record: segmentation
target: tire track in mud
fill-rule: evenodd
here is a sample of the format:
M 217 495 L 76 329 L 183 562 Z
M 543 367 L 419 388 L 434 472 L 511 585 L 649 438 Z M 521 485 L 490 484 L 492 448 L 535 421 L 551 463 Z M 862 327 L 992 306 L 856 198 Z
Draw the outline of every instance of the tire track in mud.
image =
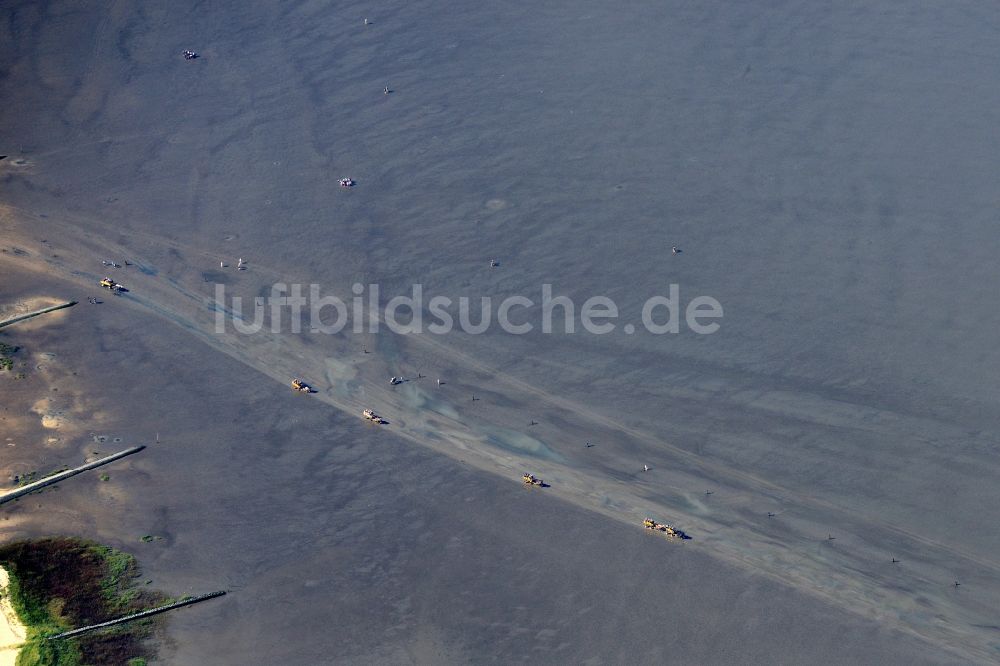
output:
M 712 462 L 652 435 L 534 386 L 455 351 L 431 336 L 407 336 L 406 340 L 467 370 L 490 376 L 497 391 L 531 397 L 538 404 L 568 415 L 577 422 L 616 432 L 670 454 L 683 465 L 678 475 L 724 482 L 733 495 L 748 498 L 768 498 L 795 512 L 787 524 L 796 527 L 783 542 L 742 519 L 733 502 L 722 515 L 709 517 L 691 501 L 686 510 L 660 502 L 646 490 L 624 480 L 605 479 L 594 475 L 595 470 L 561 465 L 548 469 L 558 478 L 559 498 L 632 524 L 642 514 L 669 509 L 671 513 L 684 515 L 695 528 L 696 545 L 707 544 L 704 552 L 772 578 L 863 616 L 872 617 L 922 639 L 931 641 L 967 658 L 994 659 L 998 655 L 986 630 L 973 630 L 988 614 L 977 608 L 970 610 L 938 595 L 930 609 L 894 587 L 894 581 L 872 570 L 872 561 L 861 556 L 862 548 L 846 553 L 823 547 L 810 532 L 823 533 L 821 515 L 831 514 L 859 541 L 874 530 L 894 535 L 928 552 L 920 565 L 907 569 L 911 588 L 929 588 L 943 585 L 928 570 L 939 569 L 940 562 L 960 557 L 999 578 L 1000 566 L 971 552 L 817 498 L 806 496 L 740 470 Z M 376 381 L 362 382 L 356 396 L 336 392 L 333 382 L 346 379 L 328 368 L 325 357 L 291 336 L 275 334 L 266 329 L 253 336 L 212 334 L 213 313 L 207 306 L 209 298 L 176 280 L 134 273 L 128 278 L 140 287 L 123 296 L 123 301 L 166 319 L 216 349 L 278 381 L 286 383 L 298 368 L 324 368 L 323 376 L 332 384 L 316 397 L 332 406 L 356 414 L 366 405 L 388 410 L 393 433 L 492 473 L 516 474 L 529 460 L 507 449 L 497 450 L 486 436 L 494 427 L 475 426 L 436 410 L 431 418 L 401 404 L 400 396 Z M 104 255 L 114 246 L 65 224 L 66 244 L 76 244 L 79 257 Z M 384 376 L 385 361 L 399 361 L 401 352 L 395 348 L 386 356 L 345 362 L 358 380 L 371 379 L 377 365 Z M 186 256 L 216 259 L 212 253 L 150 233 L 130 232 L 157 247 L 173 249 Z M 74 270 L 64 260 L 45 259 L 42 263 L 72 281 L 83 284 L 100 276 Z M 287 282 L 288 277 L 255 260 L 253 274 Z M 23 257 L 7 257 L 29 270 L 43 270 L 42 266 Z M 127 256 L 131 255 L 120 244 L 112 249 Z M 91 229 L 102 225 L 86 220 Z M 156 264 L 136 258 L 144 265 Z

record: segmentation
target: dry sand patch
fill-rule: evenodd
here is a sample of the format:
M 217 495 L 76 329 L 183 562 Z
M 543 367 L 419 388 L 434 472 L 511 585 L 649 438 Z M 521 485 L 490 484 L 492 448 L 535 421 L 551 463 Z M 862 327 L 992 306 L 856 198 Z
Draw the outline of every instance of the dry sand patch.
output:
M 26 628 L 17 617 L 7 592 L 7 587 L 9 583 L 9 575 L 4 568 L 0 566 L 0 666 L 14 666 L 17 658 L 18 651 L 17 647 L 26 639 Z

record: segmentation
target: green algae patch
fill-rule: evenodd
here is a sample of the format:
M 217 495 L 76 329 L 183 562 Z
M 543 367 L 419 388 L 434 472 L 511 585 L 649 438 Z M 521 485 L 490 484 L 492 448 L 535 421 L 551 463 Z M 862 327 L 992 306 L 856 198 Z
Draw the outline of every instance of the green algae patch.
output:
M 139 571 L 135 558 L 128 554 L 94 542 L 73 538 L 47 538 L 12 543 L 0 547 L 0 564 L 9 574 L 8 594 L 17 616 L 26 627 L 26 641 L 18 654 L 17 666 L 80 666 L 87 664 L 118 666 L 141 663 L 152 656 L 152 651 L 145 643 L 155 627 L 155 620 L 147 619 L 121 625 L 70 639 L 48 640 L 51 636 L 76 628 L 103 622 L 163 603 L 163 595 L 135 584 Z

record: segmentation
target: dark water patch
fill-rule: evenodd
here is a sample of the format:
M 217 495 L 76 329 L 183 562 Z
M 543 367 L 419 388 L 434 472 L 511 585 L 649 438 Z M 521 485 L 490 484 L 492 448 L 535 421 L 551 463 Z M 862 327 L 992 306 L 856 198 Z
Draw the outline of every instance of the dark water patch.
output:
M 209 283 L 232 284 L 232 277 L 221 271 L 215 270 L 210 270 L 208 271 L 203 271 L 201 275 L 204 282 Z

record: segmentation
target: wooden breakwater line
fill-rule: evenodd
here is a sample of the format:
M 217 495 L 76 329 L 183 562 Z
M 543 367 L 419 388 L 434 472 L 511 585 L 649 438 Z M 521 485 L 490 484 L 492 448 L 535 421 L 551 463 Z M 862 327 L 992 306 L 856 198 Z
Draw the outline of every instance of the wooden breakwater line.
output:
M 4 320 L 0 321 L 0 328 L 4 327 L 44 314 L 76 305 L 77 301 L 69 301 L 64 303 L 55 305 Z
M 128 615 L 112 620 L 75 629 L 49 637 L 48 640 L 53 640 L 71 638 L 84 633 L 151 616 L 225 595 L 226 591 L 217 591 L 185 599 L 162 606 Z
M 0 495 L 0 505 L 81 473 L 110 463 L 143 450 L 146 446 L 136 446 L 88 463 L 78 467 L 60 472 Z

